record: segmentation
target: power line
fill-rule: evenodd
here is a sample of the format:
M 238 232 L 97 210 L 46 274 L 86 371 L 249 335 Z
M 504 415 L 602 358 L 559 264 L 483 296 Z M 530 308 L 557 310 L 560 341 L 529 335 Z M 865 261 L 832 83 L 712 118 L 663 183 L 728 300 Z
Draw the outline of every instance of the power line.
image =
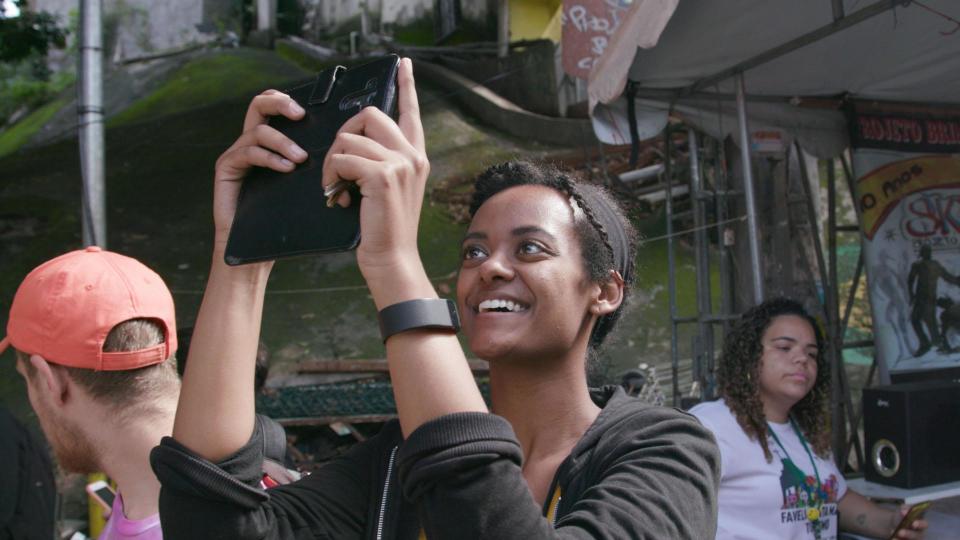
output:
M 739 217 L 729 219 L 710 224 L 703 225 L 703 226 L 675 232 L 670 234 L 651 238 L 643 239 L 643 243 L 647 243 L 676 237 L 692 233 L 697 231 L 715 228 L 728 224 L 746 221 L 747 217 L 748 216 L 744 215 Z

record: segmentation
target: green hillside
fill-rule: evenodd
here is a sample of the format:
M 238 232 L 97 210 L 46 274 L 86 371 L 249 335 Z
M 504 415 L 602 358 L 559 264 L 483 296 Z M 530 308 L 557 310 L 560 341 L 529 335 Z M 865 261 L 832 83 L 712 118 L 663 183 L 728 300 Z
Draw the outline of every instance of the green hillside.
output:
M 192 326 L 205 282 L 211 246 L 210 186 L 214 160 L 236 139 L 249 98 L 263 88 L 282 85 L 310 74 L 273 52 L 241 49 L 203 54 L 184 64 L 148 95 L 107 121 L 107 162 L 108 248 L 139 258 L 161 274 L 175 294 L 179 326 Z M 312 356 L 324 358 L 375 358 L 383 356 L 373 306 L 364 289 L 352 253 L 281 261 L 276 265 L 268 292 L 262 336 L 278 364 Z M 49 257 L 80 246 L 80 181 L 76 138 L 71 138 L 43 147 L 23 150 L 0 158 L 0 262 L 0 325 L 6 325 L 7 308 L 17 284 L 30 269 Z M 431 183 L 476 173 L 488 165 L 514 157 L 543 158 L 567 150 L 514 139 L 491 130 L 445 101 L 443 93 L 420 81 L 418 87 L 432 168 Z M 643 248 L 634 309 L 624 318 L 620 338 L 606 354 L 612 376 L 642 362 L 665 364 L 669 359 L 669 327 L 663 314 L 667 313 L 665 241 L 656 241 Z M 465 226 L 454 221 L 445 205 L 429 200 L 424 208 L 420 246 L 428 271 L 446 295 L 454 288 L 458 245 Z M 694 310 L 692 257 L 680 243 L 678 262 L 681 314 Z M 0 362 L 0 391 L 16 410 L 26 411 L 26 401 L 11 362 Z M 32 125 L 25 124 L 0 135 L 0 144 L 19 129 L 26 132 Z M 663 225 L 657 220 L 643 226 L 651 237 Z M 664 366 L 660 374 L 667 391 L 669 373 Z M 691 338 L 681 337 L 681 343 L 686 350 Z

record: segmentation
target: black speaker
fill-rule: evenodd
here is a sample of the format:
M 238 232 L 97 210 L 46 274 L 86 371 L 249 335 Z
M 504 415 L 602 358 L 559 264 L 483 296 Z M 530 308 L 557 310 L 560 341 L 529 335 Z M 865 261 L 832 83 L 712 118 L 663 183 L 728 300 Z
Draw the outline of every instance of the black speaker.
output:
M 909 489 L 960 480 L 960 382 L 920 382 L 876 387 L 863 390 L 864 422 L 866 459 L 865 476 L 868 481 Z

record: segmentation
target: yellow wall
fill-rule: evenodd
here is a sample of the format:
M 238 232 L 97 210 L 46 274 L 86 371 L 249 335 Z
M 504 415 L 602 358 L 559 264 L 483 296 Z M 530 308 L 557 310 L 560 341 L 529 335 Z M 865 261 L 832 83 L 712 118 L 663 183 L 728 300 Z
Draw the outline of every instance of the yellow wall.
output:
M 559 43 L 561 34 L 560 16 L 562 8 L 562 0 L 509 0 L 510 29 L 510 40 L 515 41 L 527 39 L 536 39 L 547 38 Z
M 91 498 L 88 497 L 88 510 L 89 530 L 91 538 L 97 538 L 100 534 L 105 526 L 106 521 L 104 517 L 104 509 L 96 502 Z M 91 483 L 100 480 L 108 480 L 105 474 L 101 473 L 88 474 L 88 482 Z

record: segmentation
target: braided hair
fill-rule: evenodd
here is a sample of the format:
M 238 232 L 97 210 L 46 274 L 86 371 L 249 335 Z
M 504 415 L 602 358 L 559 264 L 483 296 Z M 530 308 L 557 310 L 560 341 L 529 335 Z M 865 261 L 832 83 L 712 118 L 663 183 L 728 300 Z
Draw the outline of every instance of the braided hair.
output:
M 617 258 L 611 236 L 625 239 L 620 272 L 624 282 L 624 299 L 615 311 L 599 318 L 592 329 L 589 344 L 591 351 L 596 351 L 615 326 L 626 306 L 630 287 L 633 283 L 635 251 L 637 240 L 637 233 L 611 194 L 600 186 L 578 182 L 574 176 L 563 172 L 551 165 L 515 160 L 492 166 L 477 177 L 469 210 L 471 217 L 475 215 L 482 204 L 498 193 L 512 187 L 526 185 L 535 185 L 549 187 L 570 197 L 582 212 L 585 219 L 578 219 L 575 224 L 575 232 L 580 243 L 585 270 L 590 280 L 596 283 L 603 283 L 610 279 L 610 271 L 617 268 Z M 609 219 L 599 219 L 597 205 L 604 205 Z M 610 226 L 617 227 L 617 231 L 607 231 Z
M 759 383 L 763 346 L 762 337 L 775 318 L 787 315 L 800 317 L 809 323 L 814 332 L 818 349 L 816 378 L 813 388 L 791 408 L 791 415 L 817 455 L 826 459 L 830 449 L 829 402 L 830 394 L 830 370 L 823 352 L 825 347 L 823 335 L 817 322 L 799 302 L 778 296 L 746 311 L 738 323 L 726 337 L 717 372 L 719 393 L 736 417 L 741 427 L 749 437 L 759 442 L 768 461 L 773 458 L 768 445 L 768 427 L 759 392 Z

